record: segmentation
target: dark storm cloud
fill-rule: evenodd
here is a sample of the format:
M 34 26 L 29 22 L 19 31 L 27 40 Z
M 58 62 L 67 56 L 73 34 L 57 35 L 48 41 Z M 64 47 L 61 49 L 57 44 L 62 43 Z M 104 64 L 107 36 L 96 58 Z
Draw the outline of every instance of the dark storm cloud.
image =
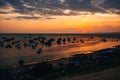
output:
M 14 18 L 19 19 L 38 19 L 42 17 L 29 16 L 18 16 Z
M 96 12 L 102 11 L 102 10 L 94 6 L 95 5 L 91 3 L 91 0 L 66 0 L 65 3 L 66 4 L 68 9 L 76 10 L 79 11 L 83 11 Z
M 30 19 L 28 20 L 33 19 L 37 20 L 40 19 L 49 19 L 47 20 L 57 19 L 52 17 L 48 17 L 46 18 L 42 17 L 30 16 L 16 16 L 18 17 L 14 17 L 14 19 Z M 6 17 L 6 20 L 9 20 L 9 18 L 7 19 Z
M 116 9 L 120 9 L 120 0 L 104 0 L 104 4 L 101 4 L 101 6 L 107 9 L 113 8 Z
M 8 12 L 1 12 L 0 10 L 0 14 L 8 14 Z
M 0 0 L 0 7 L 5 8 L 3 7 L 10 6 L 10 5 L 14 8 L 13 12 L 19 13 L 21 14 L 25 14 L 32 15 L 36 14 L 41 16 L 42 14 L 43 16 L 46 15 L 52 16 L 55 15 L 64 15 L 68 16 L 73 15 L 77 15 L 82 11 L 94 13 L 98 12 L 101 13 L 110 13 L 107 11 L 111 10 L 109 11 L 115 14 L 120 14 L 120 0 Z M 70 11 L 66 13 L 65 10 L 69 10 Z

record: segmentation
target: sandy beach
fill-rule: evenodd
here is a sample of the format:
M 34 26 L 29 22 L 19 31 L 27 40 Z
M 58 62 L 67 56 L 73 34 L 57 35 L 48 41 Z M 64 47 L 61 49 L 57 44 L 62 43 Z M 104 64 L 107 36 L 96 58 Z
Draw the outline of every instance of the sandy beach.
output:
M 103 71 L 93 73 L 84 75 L 81 75 L 79 76 L 80 75 L 76 76 L 69 78 L 64 78 L 64 80 L 120 80 L 120 67 L 116 67 L 116 68 L 107 69 Z
M 120 0 L 0 0 L 0 80 L 120 80 Z

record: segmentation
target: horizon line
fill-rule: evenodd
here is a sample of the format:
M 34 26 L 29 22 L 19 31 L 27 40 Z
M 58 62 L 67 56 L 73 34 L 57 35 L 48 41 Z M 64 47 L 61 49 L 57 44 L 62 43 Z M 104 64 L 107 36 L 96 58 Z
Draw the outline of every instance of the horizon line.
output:
M 71 33 L 65 32 L 67 33 L 63 32 L 59 33 L 54 32 L 56 33 L 29 33 L 31 32 L 25 33 L 15 33 L 17 32 L 11 33 L 12 32 L 8 33 L 0 33 L 1 34 L 110 34 L 114 33 L 112 34 L 116 33 L 120 33 L 120 32 L 102 32 L 90 33 Z

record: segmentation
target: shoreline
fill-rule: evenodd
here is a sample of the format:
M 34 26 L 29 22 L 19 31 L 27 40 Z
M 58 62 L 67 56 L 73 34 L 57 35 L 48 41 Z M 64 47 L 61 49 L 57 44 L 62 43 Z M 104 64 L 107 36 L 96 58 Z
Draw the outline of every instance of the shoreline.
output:
M 43 54 L 44 53 L 48 53 L 46 52 L 53 51 L 51 52 L 56 51 L 65 51 L 65 50 L 74 48 L 83 47 L 89 46 L 101 43 L 99 42 L 95 42 L 91 43 L 80 43 L 70 44 L 58 46 L 52 47 L 48 49 L 44 50 Z M 40 61 L 37 61 L 25 63 L 25 65 L 30 65 L 35 64 L 41 62 L 48 61 L 52 61 L 64 58 L 66 57 L 61 57 L 62 58 L 57 58 L 49 60 L 48 59 Z M 17 64 L 15 65 L 10 65 L 0 66 L 0 69 L 3 68 L 15 67 L 19 65 Z M 40 56 L 42 54 L 41 52 Z M 50 54 L 45 54 L 48 55 Z M 66 58 L 68 58 L 71 56 L 68 57 Z M 70 55 L 72 56 L 74 55 Z M 66 49 L 66 48 L 67 48 L 68 49 Z
M 58 57 L 59 58 L 47 59 L 45 58 L 46 56 L 50 56 L 49 52 L 51 51 L 51 52 L 53 52 L 57 50 L 55 48 L 57 48 L 58 49 L 58 52 L 62 50 L 64 51 L 64 53 L 66 53 L 65 49 L 66 50 L 66 48 L 71 50 L 72 48 L 87 47 L 87 46 L 90 46 L 93 45 L 93 43 L 90 43 L 89 44 L 88 43 L 86 44 L 86 43 L 83 43 L 83 45 L 79 45 L 82 44 L 82 43 L 80 43 L 76 45 L 75 44 L 71 44 L 71 47 L 67 47 L 70 46 L 70 45 L 66 45 L 65 46 L 63 45 L 64 46 L 52 47 L 44 52 L 43 53 L 44 54 L 43 56 L 40 57 L 44 57 L 43 60 L 40 61 L 33 61 L 31 62 L 30 60 L 29 62 L 25 63 L 25 65 L 37 64 L 36 63 L 44 62 L 44 61 L 54 61 L 54 60 L 62 59 L 62 58 L 68 58 L 79 53 L 79 54 L 83 54 L 83 53 L 79 53 L 79 51 L 78 52 L 71 52 L 66 54 L 70 54 L 69 56 L 66 56 L 66 57 Z M 18 66 L 18 63 L 15 63 L 14 65 L 5 65 L 5 66 L 0 66 L 0 68 L 9 68 L 9 67 L 15 67 Z M 94 45 L 96 45 L 96 44 L 100 44 L 100 42 L 94 42 Z M 91 54 L 92 52 L 88 54 Z M 62 49 L 60 49 L 61 47 Z M 46 53 L 48 53 L 47 55 Z M 46 55 L 45 57 L 44 55 Z M 93 51 L 93 52 L 95 52 Z M 40 55 L 42 54 L 42 53 Z M 74 45 L 74 46 L 73 46 Z M 55 49 L 55 50 L 54 50 Z M 16 65 L 15 65 L 16 64 Z
M 30 71 L 33 71 L 28 75 L 34 76 L 33 78 L 37 80 L 41 79 L 42 80 L 60 80 L 58 79 L 73 80 L 80 79 L 84 80 L 89 79 L 90 76 L 91 80 L 98 79 L 110 78 L 109 77 L 109 75 L 114 75 L 114 77 L 112 78 L 114 78 L 116 74 L 111 74 L 111 72 L 108 76 L 105 71 L 109 72 L 109 70 L 112 71 L 110 70 L 114 71 L 115 70 L 113 69 L 118 67 L 119 71 L 120 69 L 120 57 L 119 59 L 120 54 L 119 53 L 120 49 L 120 45 L 116 45 L 118 46 L 114 46 L 113 48 L 109 48 L 97 51 L 90 54 L 79 54 L 73 55 L 73 56 L 68 58 L 64 58 L 57 60 L 41 62 L 36 63 L 32 64 L 19 66 L 15 67 L 12 67 L 8 69 L 9 68 L 5 69 L 1 69 L 3 70 L 12 71 L 16 73 L 12 73 L 13 74 L 18 74 L 20 76 L 18 71 L 17 73 L 14 70 L 18 67 L 18 68 L 21 67 L 22 69 L 23 74 L 25 75 L 26 71 L 26 70 L 30 69 Z M 102 74 L 104 73 L 105 77 L 103 78 L 99 75 Z M 45 74 L 40 74 L 39 70 L 43 70 L 42 72 Z M 42 77 L 36 77 L 36 75 L 42 75 Z M 82 58 L 83 60 L 83 61 L 79 63 L 78 62 L 79 60 L 80 62 Z M 59 74 L 56 73 L 60 72 L 59 73 Z M 100 57 L 102 58 L 97 58 Z M 77 64 L 76 62 L 77 59 Z M 45 70 L 48 69 L 47 71 Z M 92 64 L 91 62 L 92 60 Z M 52 72 L 51 70 L 52 68 Z M 116 69 L 115 71 L 117 71 Z M 85 59 L 87 60 L 84 60 Z M 31 67 L 33 68 L 30 68 Z M 47 72 L 49 73 L 46 73 Z

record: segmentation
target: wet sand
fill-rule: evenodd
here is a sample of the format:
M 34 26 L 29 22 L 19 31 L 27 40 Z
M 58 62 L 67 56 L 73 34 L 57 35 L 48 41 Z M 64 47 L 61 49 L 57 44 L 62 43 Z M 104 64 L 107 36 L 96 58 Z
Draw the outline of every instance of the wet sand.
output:
M 84 75 L 76 76 L 70 78 L 66 78 L 63 80 L 120 80 L 120 67 L 116 67 L 118 68 L 113 68 L 102 71 L 94 73 Z

